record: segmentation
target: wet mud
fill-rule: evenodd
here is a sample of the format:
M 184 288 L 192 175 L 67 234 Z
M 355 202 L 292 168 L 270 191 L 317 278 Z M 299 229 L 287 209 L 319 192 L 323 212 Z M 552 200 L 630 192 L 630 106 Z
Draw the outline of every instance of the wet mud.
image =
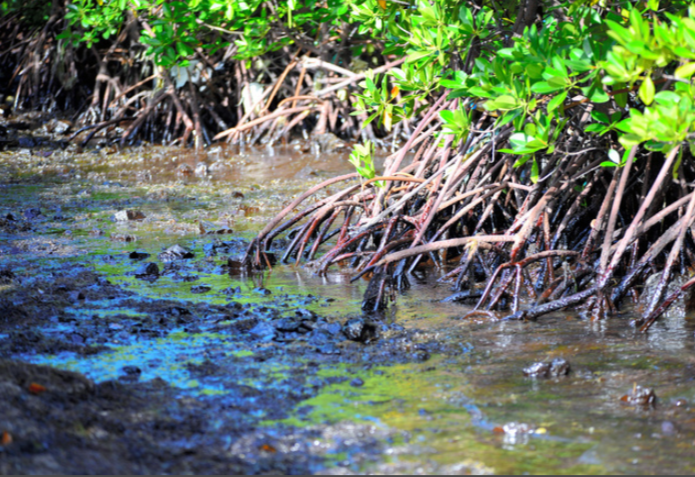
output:
M 611 320 L 592 323 L 568 312 L 533 323 L 492 322 L 484 317 L 461 320 L 470 310 L 469 297 L 441 302 L 452 293 L 435 270 L 419 270 L 411 278 L 412 288 L 384 315 L 363 315 L 359 307 L 367 282 L 350 283 L 349 272 L 338 270 L 321 279 L 305 268 L 281 264 L 262 274 L 244 275 L 237 262 L 256 230 L 310 184 L 350 168 L 344 154 L 322 154 L 303 144 L 272 150 L 215 149 L 204 153 L 152 147 L 123 151 L 26 148 L 14 143 L 0 155 L 0 473 L 236 473 L 333 473 L 690 473 L 695 471 L 695 369 L 692 316 L 669 316 L 644 337 L 628 326 L 630 310 Z

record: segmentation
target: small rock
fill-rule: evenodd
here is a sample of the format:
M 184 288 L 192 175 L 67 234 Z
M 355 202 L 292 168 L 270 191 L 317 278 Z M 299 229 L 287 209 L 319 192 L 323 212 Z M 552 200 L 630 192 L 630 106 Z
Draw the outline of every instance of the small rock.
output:
M 139 261 L 143 260 L 151 256 L 150 255 L 150 254 L 142 252 L 137 252 L 135 251 L 129 254 L 129 259 Z
M 229 296 L 233 296 L 237 295 L 241 293 L 241 288 L 239 287 L 229 287 L 222 291 L 222 293 Z
M 308 336 L 308 344 L 315 346 L 319 346 L 327 344 L 336 340 L 334 337 L 324 330 L 320 329 L 317 329 L 310 332 Z
M 192 175 L 194 171 L 192 167 L 190 165 L 186 164 L 180 164 L 176 169 L 176 174 L 179 176 L 187 177 Z
M 74 291 L 69 294 L 69 297 L 72 302 L 76 302 L 85 300 L 86 298 L 84 294 L 80 291 Z
M 160 272 L 159 268 L 157 264 L 152 262 L 143 265 L 138 268 L 135 273 L 135 276 L 139 278 L 146 277 L 160 277 Z
M 158 258 L 164 262 L 171 262 L 176 260 L 189 259 L 194 258 L 195 255 L 193 253 L 179 245 L 174 245 L 168 249 L 158 255 Z
M 196 165 L 195 171 L 194 171 L 196 175 L 200 176 L 204 176 L 209 174 L 209 166 L 204 163 L 200 163 Z
M 524 375 L 530 377 L 544 377 L 542 378 L 548 377 L 550 369 L 550 363 L 539 362 L 532 365 L 528 367 L 523 370 Z
M 130 382 L 134 382 L 139 380 L 142 373 L 141 369 L 135 366 L 126 366 L 122 368 L 123 376 L 119 377 L 119 381 Z
M 301 322 L 290 318 L 282 318 L 282 319 L 271 322 L 277 331 L 284 332 L 295 332 L 299 330 L 301 326 Z
M 191 287 L 191 293 L 196 294 L 202 294 L 210 292 L 212 289 L 212 287 L 205 285 L 199 285 Z
M 324 323 L 321 325 L 321 329 L 323 329 L 331 335 L 334 336 L 338 335 L 341 331 L 342 327 L 339 323 L 335 322 L 333 323 Z
M 677 434 L 677 430 L 675 424 L 669 421 L 664 421 L 661 425 L 661 434 L 665 436 L 672 436 Z
M 173 317 L 177 317 L 192 316 L 192 313 L 187 309 L 180 307 L 171 307 L 167 312 L 167 314 Z
M 360 387 L 364 386 L 365 383 L 364 382 L 361 378 L 355 378 L 350 382 L 350 386 L 355 387 Z
M 564 359 L 560 358 L 556 358 L 551 362 L 550 373 L 550 377 L 556 377 L 565 376 L 569 374 L 571 370 L 569 362 Z
M 557 358 L 550 363 L 544 362 L 535 363 L 523 370 L 525 376 L 536 378 L 544 378 L 559 377 L 568 375 L 570 371 L 570 367 L 569 362 L 561 358 Z
M 25 211 L 24 212 L 24 217 L 28 220 L 33 220 L 42 217 L 43 215 L 40 209 L 36 208 L 31 208 Z
M 262 341 L 268 342 L 273 340 L 277 334 L 275 327 L 268 323 L 263 322 L 258 324 L 249 331 L 249 333 L 258 339 Z
M 138 376 L 142 374 L 142 370 L 139 368 L 135 366 L 126 366 L 122 368 L 123 373 L 127 375 L 134 376 Z
M 650 407 L 655 407 L 657 398 L 655 392 L 651 389 L 636 385 L 629 393 L 621 397 L 621 401 L 631 405 L 647 408 Z
M 138 239 L 134 236 L 129 234 L 115 234 L 111 235 L 111 241 L 124 242 L 133 242 L 137 240 Z
M 271 291 L 265 288 L 260 287 L 255 289 L 254 288 L 253 292 L 260 295 L 267 296 L 271 295 L 272 293 Z
M 352 341 L 367 343 L 372 341 L 377 338 L 378 334 L 377 326 L 373 323 L 361 318 L 348 319 L 343 326 L 342 331 L 346 338 Z
M 72 128 L 72 122 L 65 120 L 53 119 L 44 125 L 47 132 L 60 135 L 65 134 Z
M 11 270 L 7 269 L 2 269 L 4 270 L 0 270 L 0 285 L 6 285 L 11 283 L 15 280 L 16 276 L 15 275 Z
M 145 214 L 140 211 L 128 210 L 118 211 L 114 216 L 114 220 L 118 222 L 135 221 L 143 220 L 146 218 Z
M 83 335 L 76 333 L 72 333 L 68 335 L 67 336 L 68 341 L 74 344 L 80 345 L 84 345 L 86 341 L 86 339 Z
M 295 316 L 299 319 L 305 320 L 307 321 L 316 322 L 318 318 L 318 316 L 313 312 L 309 310 L 305 309 L 297 309 L 295 312 Z
M 346 148 L 346 143 L 338 138 L 335 134 L 330 133 L 326 133 L 313 136 L 313 140 L 318 144 L 322 153 L 328 153 L 340 150 Z

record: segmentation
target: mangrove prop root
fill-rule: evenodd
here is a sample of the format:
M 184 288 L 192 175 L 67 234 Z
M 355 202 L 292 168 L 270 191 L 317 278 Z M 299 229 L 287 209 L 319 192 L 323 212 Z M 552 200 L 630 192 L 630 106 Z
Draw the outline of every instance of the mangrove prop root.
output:
M 662 272 L 661 287 L 692 255 L 689 232 L 695 218 L 695 192 L 692 185 L 672 181 L 670 173 L 679 150 L 660 157 L 653 152 L 647 162 L 638 148 L 631 149 L 626 167 L 618 169 L 600 168 L 601 160 L 589 149 L 563 154 L 556 153 L 543 165 L 542 178 L 534 183 L 529 180 L 531 163 L 515 167 L 516 157 L 498 152 L 506 146 L 511 129 L 504 128 L 498 132 L 492 147 L 492 120 L 482 112 L 475 129 L 463 144 L 455 144 L 448 138 L 439 142 L 430 140 L 443 126 L 427 114 L 403 148 L 388 159 L 384 174 L 359 182 L 297 213 L 293 209 L 330 184 L 357 179 L 356 175 L 341 176 L 311 189 L 283 210 L 253 241 L 246 255 L 247 263 L 262 269 L 263 255 L 271 239 L 288 228 L 303 222 L 287 251 L 298 263 L 318 256 L 317 273 L 326 273 L 328 267 L 350 260 L 357 269 L 352 281 L 372 275 L 364 303 L 365 313 L 381 310 L 397 289 L 407 286 L 407 276 L 420 264 L 430 262 L 447 269 L 442 280 L 456 283 L 456 291 L 482 289 L 475 311 L 485 316 L 506 301 L 512 312 L 507 319 L 533 319 L 566 308 L 590 304 L 598 315 L 610 316 L 623 298 L 643 286 L 648 267 Z M 675 298 L 658 293 L 648 311 L 644 323 L 653 323 Z M 681 161 L 680 172 L 691 184 L 695 177 L 695 161 Z M 433 103 L 431 112 L 456 104 L 441 97 Z M 643 191 L 638 201 L 631 198 L 631 191 Z M 566 150 L 581 142 L 569 138 Z M 659 174 L 648 174 L 650 169 L 659 170 Z M 345 210 L 344 219 L 339 219 L 340 210 Z M 417 152 L 407 160 L 409 151 Z

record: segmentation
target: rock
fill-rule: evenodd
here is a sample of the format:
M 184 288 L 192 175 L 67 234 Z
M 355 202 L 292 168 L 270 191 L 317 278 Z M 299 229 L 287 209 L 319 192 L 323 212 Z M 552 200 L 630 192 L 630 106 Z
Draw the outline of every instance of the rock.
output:
M 431 356 L 430 356 L 429 352 L 423 349 L 417 349 L 411 354 L 411 358 L 416 362 L 425 362 L 429 360 Z
M 138 239 L 134 236 L 129 234 L 114 234 L 110 237 L 112 241 L 121 242 L 133 242 L 137 240 Z
M 565 376 L 569 374 L 570 370 L 569 362 L 561 358 L 557 358 L 550 363 L 544 362 L 538 362 L 524 369 L 523 372 L 525 376 L 536 378 L 548 378 Z
M 675 425 L 675 424 L 670 421 L 665 421 L 661 423 L 661 434 L 665 436 L 672 436 L 677 434 L 677 429 Z
M 69 297 L 71 301 L 75 303 L 86 299 L 85 295 L 80 291 L 74 291 L 69 293 Z
M 10 324 L 18 322 L 24 319 L 29 318 L 27 312 L 23 309 L 6 300 L 0 299 L 0 324 L 10 323 Z
M 0 270 L 0 285 L 6 285 L 12 283 L 16 278 L 15 274 L 10 270 L 8 269 L 2 269 L 4 270 Z
M 151 262 L 141 266 L 136 270 L 135 275 L 137 278 L 154 277 L 160 277 L 160 272 L 159 268 L 157 264 Z
M 695 289 L 691 289 L 683 293 L 669 308 L 665 313 L 663 317 L 670 318 L 685 318 L 686 314 L 695 311 Z M 646 281 L 639 300 L 639 306 L 645 310 L 647 309 L 663 274 L 657 273 L 650 276 Z M 676 291 L 691 278 L 684 275 L 674 275 L 667 286 L 663 296 L 664 299 Z
M 254 289 L 253 292 L 260 295 L 267 296 L 271 295 L 272 293 L 271 291 L 261 287 Z
M 31 208 L 25 211 L 24 212 L 24 217 L 28 220 L 33 220 L 38 218 L 43 217 L 43 215 L 40 209 L 36 208 Z
M 326 133 L 313 136 L 313 140 L 318 144 L 322 153 L 328 153 L 337 151 L 346 148 L 346 143 L 338 138 L 338 137 L 331 133 Z
M 364 343 L 368 343 L 374 340 L 378 337 L 378 329 L 376 325 L 362 318 L 348 319 L 343 326 L 342 331 L 346 338 L 352 341 Z
M 127 375 L 136 376 L 138 376 L 142 374 L 142 370 L 139 368 L 135 366 L 125 366 L 122 368 L 122 372 Z
M 134 251 L 135 252 L 130 253 L 129 255 L 129 259 L 139 261 L 143 260 L 151 256 L 147 253 Z
M 365 383 L 364 382 L 361 378 L 355 378 L 350 382 L 350 386 L 355 387 L 360 387 L 364 386 Z
M 186 164 L 180 164 L 176 169 L 176 174 L 179 176 L 186 177 L 191 176 L 194 172 L 193 168 L 190 165 Z
M 196 175 L 200 176 L 204 176 L 209 174 L 209 167 L 207 164 L 203 163 L 198 163 L 200 164 L 197 164 L 194 171 Z
M 66 134 L 72 127 L 72 123 L 66 120 L 52 119 L 44 125 L 46 132 L 53 134 L 60 134 L 58 135 Z
M 276 336 L 277 332 L 274 326 L 269 323 L 263 322 L 258 324 L 249 331 L 250 334 L 256 338 L 262 341 L 268 342 L 273 340 Z
M 135 366 L 125 366 L 120 370 L 123 372 L 123 376 L 118 379 L 125 382 L 134 382 L 139 380 L 142 373 L 141 369 Z
M 299 319 L 308 321 L 315 322 L 317 321 L 318 317 L 315 313 L 309 310 L 305 309 L 297 309 L 295 312 L 295 316 Z
M 114 220 L 118 222 L 135 221 L 142 220 L 146 218 L 145 214 L 140 211 L 128 210 L 118 211 L 114 216 Z
M 191 287 L 191 293 L 196 294 L 202 294 L 210 292 L 212 289 L 212 287 L 205 285 L 199 285 Z
M 550 364 L 543 362 L 539 362 L 531 365 L 523 370 L 524 375 L 530 377 L 543 377 L 543 378 L 547 377 L 550 369 Z
M 192 316 L 192 313 L 187 309 L 179 307 L 173 307 L 166 311 L 168 315 L 174 317 L 179 317 Z
M 551 363 L 550 373 L 551 377 L 557 377 L 564 376 L 568 375 L 571 369 L 569 362 L 564 359 L 560 358 L 555 358 Z
M 651 389 L 636 385 L 635 385 L 629 393 L 621 397 L 621 401 L 634 406 L 646 408 L 655 407 L 657 398 L 655 392 Z
M 193 253 L 179 245 L 174 245 L 168 249 L 158 255 L 159 259 L 164 262 L 170 262 L 178 260 L 189 259 L 194 258 L 195 255 Z
M 320 346 L 328 344 L 335 341 L 335 337 L 324 330 L 320 329 L 317 329 L 310 332 L 308 336 L 308 343 L 313 346 Z
M 283 332 L 297 332 L 301 327 L 301 322 L 298 321 L 291 318 L 283 318 L 272 322 L 272 323 L 276 330 Z

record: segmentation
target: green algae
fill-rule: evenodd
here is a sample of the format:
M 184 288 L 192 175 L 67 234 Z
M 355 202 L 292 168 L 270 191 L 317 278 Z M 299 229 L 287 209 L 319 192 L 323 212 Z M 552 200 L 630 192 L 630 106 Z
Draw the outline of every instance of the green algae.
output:
M 539 427 L 522 442 L 511 444 L 494 431 L 494 424 L 486 420 L 472 402 L 458 401 L 467 386 L 437 370 L 445 363 L 440 359 L 436 358 L 426 363 L 386 366 L 356 372 L 349 366 L 338 366 L 320 371 L 319 375 L 325 377 L 346 376 L 359 377 L 365 384 L 355 388 L 349 381 L 329 386 L 317 396 L 301 403 L 312 408 L 309 413 L 291 417 L 281 422 L 288 425 L 306 427 L 338 423 L 344 421 L 361 423 L 395 430 L 409 436 L 417 436 L 416 443 L 422 447 L 417 453 L 398 453 L 400 462 L 409 461 L 415 465 L 424 458 L 443 466 L 457 464 L 463 461 L 483 463 L 497 473 L 571 474 L 586 473 L 598 474 L 607 472 L 602 466 L 577 463 L 579 458 L 596 444 L 573 440 L 548 438 L 547 429 Z M 402 438 L 391 443 L 396 448 L 409 445 Z

